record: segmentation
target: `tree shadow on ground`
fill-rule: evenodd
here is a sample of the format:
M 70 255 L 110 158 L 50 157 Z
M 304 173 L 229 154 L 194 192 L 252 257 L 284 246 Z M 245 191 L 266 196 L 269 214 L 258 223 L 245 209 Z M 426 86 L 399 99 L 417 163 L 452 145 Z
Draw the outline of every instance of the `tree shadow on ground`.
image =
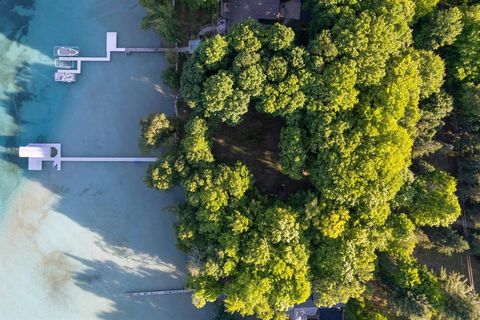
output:
M 73 276 L 76 286 L 86 291 L 115 302 L 115 310 L 110 312 L 103 312 L 97 315 L 101 319 L 111 320 L 124 319 L 150 319 L 152 314 L 159 314 L 155 319 L 187 319 L 191 317 L 191 310 L 186 305 L 190 304 L 190 294 L 183 294 L 168 296 L 146 297 L 128 297 L 125 292 L 133 289 L 125 287 L 124 280 L 128 279 L 129 282 L 134 277 L 140 286 L 132 290 L 152 290 L 154 285 L 150 279 L 155 279 L 157 283 L 167 284 L 171 275 L 159 272 L 156 270 L 145 267 L 141 267 L 134 270 L 128 270 L 111 261 L 106 262 L 86 260 L 72 255 L 66 254 L 72 259 L 82 264 L 87 270 L 75 273 Z M 176 305 L 176 309 L 171 307 Z
M 255 185 L 260 192 L 278 196 L 283 199 L 287 198 L 293 193 L 303 190 L 307 190 L 312 187 L 308 179 L 294 180 L 283 174 L 279 163 L 280 151 L 279 145 L 281 128 L 285 125 L 283 119 L 254 111 L 251 111 L 245 114 L 241 123 L 233 127 L 226 124 L 220 124 L 215 131 L 213 139 L 213 152 L 216 158 L 223 162 L 231 164 L 240 161 L 246 164 L 253 175 L 255 180 Z

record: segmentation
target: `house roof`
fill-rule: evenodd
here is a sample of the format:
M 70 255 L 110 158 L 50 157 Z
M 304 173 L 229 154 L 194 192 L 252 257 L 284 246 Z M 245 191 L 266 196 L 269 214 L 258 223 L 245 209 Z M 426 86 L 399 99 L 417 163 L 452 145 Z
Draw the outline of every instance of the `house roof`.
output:
M 28 146 L 24 147 L 19 147 L 19 157 L 38 158 L 47 158 L 51 157 L 51 148 L 48 146 Z
M 315 302 L 317 295 L 316 293 L 312 293 L 312 294 L 307 300 L 300 304 L 296 305 L 288 311 L 289 316 L 290 320 L 306 320 L 310 318 L 321 320 L 344 320 L 344 310 L 345 304 L 339 303 L 334 306 L 328 308 L 326 307 L 316 307 Z
M 230 0 L 228 3 L 228 21 L 229 27 L 233 26 L 235 23 L 240 22 L 246 20 L 250 18 L 257 20 L 263 19 L 268 20 L 273 20 L 277 19 L 280 15 L 280 0 Z
M 343 310 L 341 308 L 335 307 L 331 307 L 333 308 L 319 308 L 318 312 L 320 317 L 318 318 L 321 320 L 343 320 L 344 318 Z
M 299 0 L 290 0 L 286 2 L 285 2 L 281 5 L 280 12 L 280 13 L 287 21 L 291 19 L 296 20 L 300 20 L 301 16 L 301 1 Z

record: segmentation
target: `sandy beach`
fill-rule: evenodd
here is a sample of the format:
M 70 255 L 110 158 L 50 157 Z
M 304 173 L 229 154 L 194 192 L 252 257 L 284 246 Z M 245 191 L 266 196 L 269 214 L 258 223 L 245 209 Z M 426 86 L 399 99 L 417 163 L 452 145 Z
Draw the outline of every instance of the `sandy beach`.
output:
M 142 180 L 146 169 L 146 164 L 66 163 L 59 173 L 45 164 L 42 172 L 26 173 L 9 204 L 0 227 L 0 318 L 17 320 L 48 319 L 213 319 L 212 308 L 197 310 L 192 304 L 189 294 L 182 295 L 144 298 L 130 298 L 125 296 L 126 291 L 136 290 L 184 288 L 185 282 L 185 256 L 177 249 L 173 228 L 174 216 L 165 209 L 182 200 L 180 191 L 164 193 L 146 188 Z M 77 83 L 64 88 L 52 82 L 32 84 L 31 89 L 42 93 L 42 97 L 24 102 L 22 108 L 23 131 L 19 135 L 18 141 L 25 142 L 40 136 L 43 141 L 62 143 L 63 155 L 68 156 L 135 156 L 140 154 L 138 149 L 139 123 L 141 118 L 154 111 L 173 112 L 173 95 L 161 80 L 161 71 L 165 66 L 165 57 L 158 54 L 126 56 L 118 53 L 109 63 L 85 65 Z M 118 31 L 120 45 L 156 46 L 161 41 L 154 33 L 141 31 L 139 26 L 143 11 L 133 0 L 123 2 L 90 0 L 80 5 L 72 1 L 72 19 L 81 23 L 83 15 L 89 19 L 81 25 L 86 29 L 84 34 L 72 32 L 70 36 L 90 54 L 103 50 L 105 31 Z M 64 11 L 49 12 L 49 1 L 39 1 L 36 6 L 36 15 L 30 23 L 28 38 L 31 46 L 44 40 L 50 31 L 41 29 L 47 18 L 53 19 Z M 89 46 L 86 37 L 98 44 Z M 19 166 L 26 166 L 26 162 L 20 162 Z M 60 38 L 69 36 L 67 31 Z

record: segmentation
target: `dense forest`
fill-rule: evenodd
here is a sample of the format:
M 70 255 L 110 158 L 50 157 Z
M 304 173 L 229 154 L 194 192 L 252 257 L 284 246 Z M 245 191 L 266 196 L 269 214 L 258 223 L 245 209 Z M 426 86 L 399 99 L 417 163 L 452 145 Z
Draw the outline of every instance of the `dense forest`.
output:
M 279 24 L 264 26 L 252 19 L 238 24 L 225 36 L 216 35 L 208 38 L 183 65 L 178 91 L 187 116 L 182 117 L 154 114 L 142 121 L 142 150 L 163 149 L 157 163 L 149 168 L 145 183 L 154 188 L 167 191 L 178 185 L 185 191 L 186 201 L 176 208 L 178 246 L 188 254 L 188 287 L 193 290 L 193 302 L 198 308 L 220 299 L 227 313 L 256 316 L 261 319 L 286 319 L 285 311 L 316 293 L 317 306 L 330 306 L 340 302 L 347 303 L 347 319 L 480 319 L 480 298 L 458 273 L 434 272 L 418 262 L 414 255 L 414 248 L 419 245 L 447 254 L 468 251 L 480 255 L 480 233 L 465 239 L 450 227 L 462 214 L 456 188 L 466 194 L 465 209 L 474 228 L 480 227 L 480 5 L 473 1 L 435 0 L 307 0 L 303 6 L 312 20 L 290 27 Z M 273 159 L 282 183 L 265 191 L 266 180 L 256 172 L 268 162 L 243 150 L 243 156 L 226 156 L 215 147 L 220 141 L 231 143 L 230 150 L 238 150 L 244 141 L 228 139 L 229 134 L 254 140 L 257 149 L 262 150 L 262 133 L 274 132 L 277 154 Z M 162 20 L 162 12 L 169 20 L 174 17 L 161 6 L 174 10 L 169 1 L 140 1 L 150 9 L 144 26 L 154 25 L 165 38 L 175 25 Z M 433 160 L 440 154 L 461 159 L 462 184 Z M 216 1 L 190 1 L 183 2 L 193 10 L 214 6 Z M 248 126 L 252 118 L 267 120 L 259 133 Z M 448 126 L 453 134 L 445 139 Z

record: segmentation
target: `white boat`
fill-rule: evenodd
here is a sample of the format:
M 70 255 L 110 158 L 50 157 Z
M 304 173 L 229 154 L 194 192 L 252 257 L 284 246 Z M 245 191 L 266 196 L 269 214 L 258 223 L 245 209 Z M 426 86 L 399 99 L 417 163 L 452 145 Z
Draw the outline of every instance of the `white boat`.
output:
M 75 48 L 69 47 L 58 47 L 56 50 L 56 54 L 59 56 L 76 56 L 79 54 L 79 50 Z
M 76 81 L 76 76 L 74 73 L 60 72 L 56 72 L 55 75 L 55 81 L 60 82 L 71 83 Z

